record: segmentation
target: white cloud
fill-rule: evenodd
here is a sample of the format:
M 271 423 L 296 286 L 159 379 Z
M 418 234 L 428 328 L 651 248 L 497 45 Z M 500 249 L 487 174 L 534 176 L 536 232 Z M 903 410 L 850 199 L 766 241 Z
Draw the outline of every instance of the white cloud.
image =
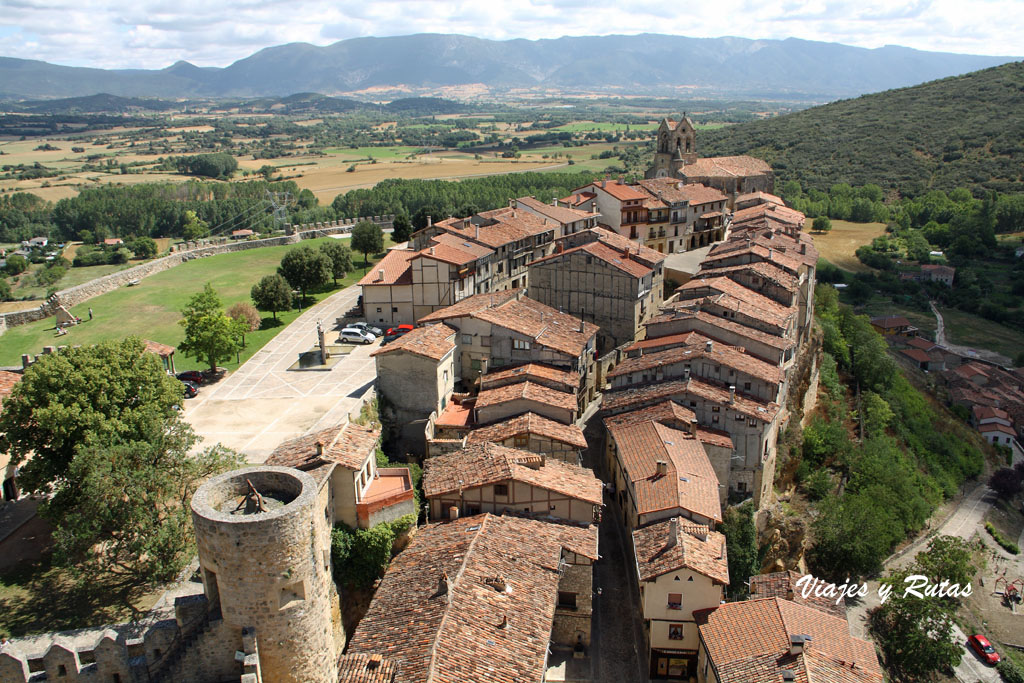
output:
M 323 45 L 342 39 L 363 36 L 389 36 L 423 32 L 467 34 L 489 39 L 534 38 L 609 34 L 662 33 L 699 37 L 796 38 L 842 43 L 870 48 L 894 44 L 926 50 L 995 55 L 1020 54 L 1019 36 L 1024 35 L 1024 23 L 1017 0 L 791 0 L 775 4 L 744 0 L 719 0 L 713 3 L 671 3 L 660 0 L 507 0 L 486 3 L 479 0 L 295 0 L 233 0 L 229 3 L 215 0 L 77 0 L 0 0 L 0 55 L 41 60 L 61 64 L 110 68 L 161 68 L 183 59 L 201 66 L 225 66 L 262 48 L 295 41 Z

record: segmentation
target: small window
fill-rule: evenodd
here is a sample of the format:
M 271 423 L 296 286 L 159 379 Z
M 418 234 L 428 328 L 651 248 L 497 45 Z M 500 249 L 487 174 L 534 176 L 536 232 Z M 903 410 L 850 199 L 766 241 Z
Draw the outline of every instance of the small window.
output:
M 518 448 L 524 448 L 528 446 L 529 440 L 529 434 L 518 434 L 514 436 L 514 446 Z
M 712 412 L 715 413 L 721 412 L 720 411 L 720 407 L 718 406 L 713 406 L 712 408 Z
M 463 334 L 462 337 L 462 343 L 467 345 L 471 345 L 473 342 L 473 336 L 470 334 Z
M 508 484 L 494 484 L 494 494 L 497 496 L 508 496 Z
M 747 488 L 747 486 L 745 482 L 738 482 L 737 485 L 737 491 L 742 492 L 746 492 Z
M 398 312 L 398 308 L 397 307 L 393 307 L 392 310 L 393 313 L 397 313 Z
M 719 415 L 713 415 L 712 418 L 712 422 L 715 424 L 719 423 Z
M 695 408 L 697 405 L 696 401 L 690 401 L 690 406 L 691 408 Z
M 684 640 L 684 624 L 669 624 L 668 637 L 671 640 Z
M 279 609 L 283 610 L 296 605 L 301 604 L 304 600 L 305 589 L 302 580 L 282 587 L 280 595 Z
M 376 313 L 380 313 L 382 312 L 382 308 L 381 307 L 377 307 L 376 311 L 378 312 Z
M 61 664 L 59 665 L 58 666 L 58 670 L 57 675 L 62 677 L 66 677 L 67 675 L 67 669 L 65 665 Z
M 530 349 L 530 342 L 524 340 L 514 339 L 513 342 L 513 349 L 526 350 Z
M 682 609 L 682 594 L 678 593 L 668 593 L 668 609 L 678 610 Z
M 566 609 L 576 609 L 577 605 L 577 594 L 573 592 L 558 591 L 558 607 Z
M 746 391 L 750 391 L 751 389 L 751 382 L 747 382 L 745 383 L 744 384 L 744 390 Z

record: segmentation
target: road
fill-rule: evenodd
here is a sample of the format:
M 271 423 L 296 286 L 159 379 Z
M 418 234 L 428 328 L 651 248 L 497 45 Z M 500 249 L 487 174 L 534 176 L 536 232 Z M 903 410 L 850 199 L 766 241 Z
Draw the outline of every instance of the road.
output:
M 329 370 L 288 370 L 301 353 L 317 345 L 316 322 L 322 319 L 329 345 L 337 339 L 337 332 L 332 329 L 336 318 L 341 316 L 355 304 L 360 291 L 358 287 L 349 287 L 329 297 L 304 312 L 233 373 L 216 385 L 200 389 L 199 397 L 186 401 L 185 418 L 203 439 L 202 447 L 219 443 L 244 453 L 250 462 L 262 463 L 282 441 L 301 435 L 318 424 L 326 425 L 343 421 L 375 379 L 375 364 L 369 353 L 379 345 L 358 346 Z
M 946 339 L 945 332 L 944 321 L 943 317 L 933 302 L 929 302 L 932 311 L 936 318 L 937 327 L 935 343 L 959 355 L 969 358 L 974 357 L 989 361 L 1001 365 L 1007 366 L 1012 364 L 1012 360 L 998 353 L 983 349 L 974 349 L 969 347 L 953 344 Z

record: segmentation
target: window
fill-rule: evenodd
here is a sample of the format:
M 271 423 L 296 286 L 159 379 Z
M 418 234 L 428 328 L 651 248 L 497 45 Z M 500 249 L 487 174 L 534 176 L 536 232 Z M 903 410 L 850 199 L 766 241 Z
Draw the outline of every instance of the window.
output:
M 745 384 L 744 382 L 744 390 L 746 391 L 750 391 L 751 389 L 751 384 L 750 382 L 746 382 Z
M 513 349 L 526 350 L 530 349 L 530 342 L 528 341 L 517 339 L 513 339 Z
M 377 307 L 376 311 L 379 313 L 383 312 L 381 307 Z
M 684 636 L 683 635 L 684 624 L 669 624 L 668 635 L 669 640 L 683 640 Z
M 745 492 L 747 489 L 746 483 L 744 482 L 738 482 L 737 485 L 737 491 L 741 492 Z
M 494 496 L 508 496 L 508 484 L 494 484 Z
M 398 312 L 398 308 L 397 307 L 393 307 L 392 310 L 393 313 L 397 313 Z
M 303 603 L 305 595 L 305 589 L 302 581 L 298 581 L 282 588 L 279 601 L 279 609 L 282 610 Z
M 577 594 L 572 592 L 558 591 L 558 607 L 566 609 L 576 609 L 577 605 Z
M 721 412 L 720 411 L 720 407 L 718 406 L 713 406 L 712 408 L 712 412 L 715 413 Z
M 462 343 L 467 345 L 471 345 L 473 342 L 473 336 L 470 334 L 463 334 L 462 337 Z
M 529 434 L 518 434 L 514 436 L 514 446 L 518 448 L 524 448 L 528 446 L 529 440 Z
M 668 609 L 678 610 L 682 609 L 682 594 L 678 593 L 668 593 Z

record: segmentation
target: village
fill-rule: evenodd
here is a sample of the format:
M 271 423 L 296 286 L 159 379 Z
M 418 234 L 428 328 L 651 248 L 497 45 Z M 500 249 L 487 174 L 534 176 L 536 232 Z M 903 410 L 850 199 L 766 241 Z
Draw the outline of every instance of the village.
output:
M 803 215 L 776 197 L 771 167 L 749 156 L 699 158 L 694 125 L 685 116 L 659 124 L 654 161 L 645 178 L 631 183 L 609 177 L 578 188 L 566 197 L 518 197 L 501 209 L 429 221 L 408 242 L 396 245 L 362 277 L 350 322 L 402 330 L 353 353 L 372 371 L 372 388 L 302 435 L 270 444 L 248 467 L 208 479 L 190 500 L 198 552 L 196 593 L 174 594 L 143 621 L 14 640 L 0 651 L 0 683 L 43 680 L 397 683 L 417 681 L 832 681 L 881 683 L 884 675 L 872 642 L 852 634 L 844 602 L 802 592 L 803 560 L 756 576 L 731 576 L 722 525 L 727 508 L 749 501 L 756 518 L 774 502 L 779 440 L 812 409 L 818 392 L 821 336 L 814 323 L 817 253 Z M 1021 425 L 1019 381 L 993 364 L 947 357 L 948 351 L 919 337 L 906 319 L 879 318 L 874 327 L 897 342 L 903 361 L 916 371 L 945 372 L 956 401 L 987 440 L 1018 449 L 1014 424 Z M 344 629 L 345 597 L 332 581 L 331 529 L 338 523 L 365 530 L 411 516 L 420 522 L 407 531 L 354 631 Z M 423 468 L 421 505 L 410 467 L 377 462 L 381 447 Z M 350 418 L 372 403 L 382 424 L 364 424 Z M 726 589 L 736 583 L 748 584 L 748 599 L 727 601 Z M 18 496 L 13 470 L 5 474 L 4 493 Z M 7 393 L 18 378 L 0 376 Z

